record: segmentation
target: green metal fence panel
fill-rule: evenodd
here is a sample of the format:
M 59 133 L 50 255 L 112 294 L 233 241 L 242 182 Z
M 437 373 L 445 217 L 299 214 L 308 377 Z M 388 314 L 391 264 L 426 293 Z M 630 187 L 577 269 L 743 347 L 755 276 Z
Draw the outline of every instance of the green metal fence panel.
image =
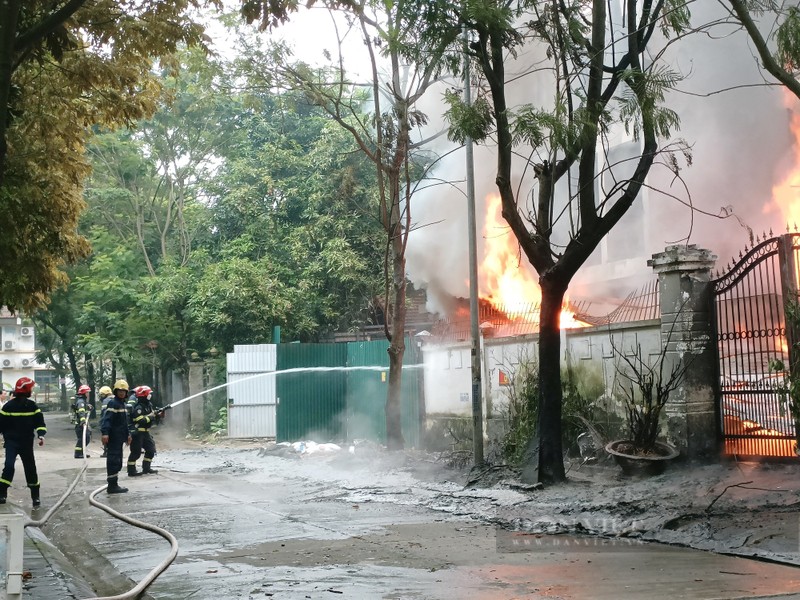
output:
M 389 373 L 388 340 L 365 342 L 351 342 L 347 344 L 347 367 L 375 366 L 384 368 L 377 370 L 348 370 L 347 381 L 347 439 L 368 439 L 382 443 L 386 442 L 385 409 Z M 422 369 L 415 367 L 421 360 L 420 352 L 412 340 L 407 340 L 401 391 L 402 397 L 402 431 L 407 446 L 419 447 L 420 439 L 421 389 Z
M 276 383 L 278 402 L 276 418 L 276 441 L 294 441 L 309 439 L 319 442 L 340 441 L 346 438 L 345 418 L 347 377 L 345 370 L 313 371 L 313 367 L 344 367 L 347 360 L 347 348 L 345 344 L 279 344 L 277 348 L 277 370 L 308 369 L 298 372 L 278 373 Z
M 424 371 L 422 367 L 423 359 L 421 350 L 413 339 L 406 340 L 406 350 L 404 354 L 402 384 L 402 421 L 403 433 L 407 447 L 421 448 L 423 423 L 425 411 L 424 407 L 423 378 Z
M 364 370 L 348 371 L 347 384 L 347 431 L 349 440 L 365 439 L 384 443 L 386 438 L 385 423 L 385 405 L 388 382 L 388 356 L 387 352 L 388 342 L 382 340 L 378 341 L 351 342 L 347 343 L 347 367 L 376 366 L 383 367 L 380 371 Z

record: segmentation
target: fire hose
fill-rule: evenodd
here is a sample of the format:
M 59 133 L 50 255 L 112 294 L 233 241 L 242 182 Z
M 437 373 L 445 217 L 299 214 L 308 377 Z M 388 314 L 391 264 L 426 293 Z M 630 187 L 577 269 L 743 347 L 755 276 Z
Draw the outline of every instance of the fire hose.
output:
M 103 485 L 92 492 L 89 497 L 89 503 L 107 513 L 113 517 L 136 527 L 150 531 L 163 537 L 170 542 L 170 553 L 133 588 L 127 592 L 115 596 L 95 597 L 85 600 L 127 600 L 136 598 L 162 574 L 176 558 L 179 549 L 177 540 L 173 534 L 164 529 L 128 516 L 96 500 L 95 496 L 106 489 L 108 485 Z M 83 463 L 79 471 L 67 489 L 40 520 L 24 520 L 24 527 L 42 527 L 60 507 L 75 488 L 80 478 L 86 471 L 88 467 L 87 455 L 84 451 Z M 83 426 L 82 436 L 83 448 L 87 447 L 88 421 Z

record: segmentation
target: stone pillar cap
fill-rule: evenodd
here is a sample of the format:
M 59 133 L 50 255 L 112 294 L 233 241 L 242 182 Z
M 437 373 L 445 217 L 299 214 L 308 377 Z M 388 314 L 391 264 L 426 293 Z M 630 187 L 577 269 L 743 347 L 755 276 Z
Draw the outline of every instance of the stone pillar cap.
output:
M 648 266 L 652 267 L 656 273 L 668 271 L 689 271 L 710 270 L 714 265 L 717 258 L 710 250 L 697 248 L 695 244 L 689 245 L 675 245 L 667 246 L 664 252 L 653 254 L 651 259 L 647 261 Z

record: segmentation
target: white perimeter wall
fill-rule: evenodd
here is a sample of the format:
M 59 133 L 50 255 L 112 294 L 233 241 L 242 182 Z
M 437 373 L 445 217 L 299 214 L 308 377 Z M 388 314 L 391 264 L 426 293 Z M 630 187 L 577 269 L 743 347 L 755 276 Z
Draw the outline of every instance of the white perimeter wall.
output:
M 644 361 L 651 365 L 661 353 L 660 319 L 608 326 L 562 330 L 562 364 L 566 364 L 568 352 L 573 364 L 599 370 L 606 385 L 606 395 L 611 393 L 616 372 L 615 365 L 620 359 L 615 357 L 612 344 L 621 352 L 631 356 L 639 347 Z M 424 383 L 426 411 L 428 415 L 468 416 L 472 414 L 471 391 L 470 341 L 460 341 L 446 344 L 425 343 L 422 348 L 425 372 Z M 537 335 L 500 338 L 486 338 L 482 340 L 482 388 L 484 416 L 491 413 L 495 417 L 507 402 L 507 386 L 503 385 L 501 371 L 509 382 L 521 363 L 536 360 L 538 354 Z

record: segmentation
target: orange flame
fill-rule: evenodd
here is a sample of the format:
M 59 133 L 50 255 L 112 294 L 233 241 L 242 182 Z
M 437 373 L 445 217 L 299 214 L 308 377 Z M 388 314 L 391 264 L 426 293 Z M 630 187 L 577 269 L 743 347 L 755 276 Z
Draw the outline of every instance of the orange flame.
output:
M 487 211 L 484 232 L 484 257 L 479 269 L 480 279 L 480 296 L 507 315 L 510 319 L 517 319 L 535 309 L 541 300 L 541 290 L 530 271 L 525 266 L 525 258 L 520 255 L 517 241 L 501 214 L 501 198 L 496 193 L 487 197 Z M 574 313 L 566 309 L 562 309 L 560 323 L 563 328 L 581 327 L 587 325 L 576 319 Z
M 784 104 L 791 110 L 790 129 L 794 138 L 792 153 L 791 168 L 781 181 L 772 187 L 772 202 L 764 206 L 764 213 L 772 212 L 777 209 L 781 214 L 785 223 L 790 227 L 796 228 L 800 222 L 800 103 L 794 95 L 784 90 Z
M 510 229 L 501 216 L 501 198 L 493 193 L 487 200 L 487 212 L 484 233 L 484 258 L 479 270 L 481 278 L 481 295 L 493 305 L 509 314 L 520 314 L 528 311 L 541 300 L 540 288 L 522 262 L 518 251 L 517 242 Z
M 773 186 L 772 193 L 772 203 L 763 209 L 768 212 L 777 208 L 789 225 L 800 223 L 800 104 L 794 96 L 786 92 L 785 103 L 792 111 L 790 123 L 790 129 L 794 137 L 792 168 L 779 183 Z

